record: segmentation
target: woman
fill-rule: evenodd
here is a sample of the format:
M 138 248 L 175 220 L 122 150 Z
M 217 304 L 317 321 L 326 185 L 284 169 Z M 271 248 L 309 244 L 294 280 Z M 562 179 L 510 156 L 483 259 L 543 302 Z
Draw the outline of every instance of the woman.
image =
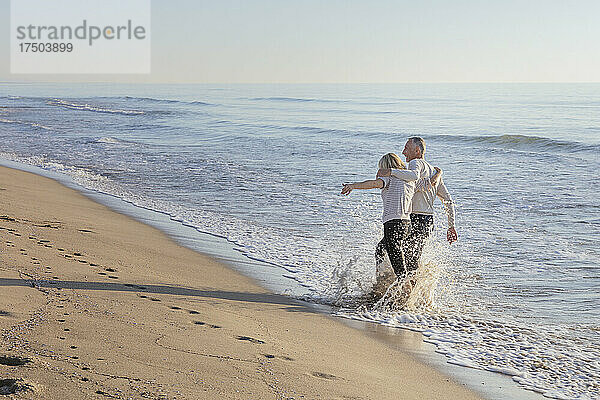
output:
M 343 185 L 342 194 L 347 195 L 354 189 L 369 189 L 380 188 L 383 202 L 383 214 L 382 219 L 384 226 L 384 237 L 377 246 L 376 254 L 383 254 L 383 248 L 387 251 L 392 267 L 398 279 L 402 279 L 406 276 L 406 272 L 402 242 L 408 236 L 411 225 L 410 221 L 411 203 L 418 177 L 415 171 L 407 170 L 403 161 L 395 153 L 387 153 L 379 160 L 379 169 L 398 169 L 399 174 L 389 177 L 380 177 L 374 180 L 369 180 Z M 421 190 L 428 182 L 434 184 L 441 175 L 441 170 L 436 167 L 436 173 L 429 179 L 425 178 L 419 181 L 417 185 Z

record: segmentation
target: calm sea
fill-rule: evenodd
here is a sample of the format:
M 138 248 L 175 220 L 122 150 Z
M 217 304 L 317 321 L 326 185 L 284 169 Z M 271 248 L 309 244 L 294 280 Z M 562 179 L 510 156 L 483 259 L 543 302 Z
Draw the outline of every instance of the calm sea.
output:
M 244 254 L 276 265 L 293 286 L 303 286 L 305 292 L 283 291 L 317 303 L 340 305 L 338 315 L 420 331 L 451 363 L 508 374 L 518 385 L 554 398 L 585 399 L 600 398 L 600 84 L 201 85 L 0 84 L 0 157 L 69 175 L 82 186 L 114 195 L 134 204 L 170 214 L 173 219 L 230 240 Z M 379 191 L 355 191 L 348 197 L 339 196 L 342 182 L 373 178 L 381 154 L 401 151 L 408 136 L 424 136 L 428 146 L 426 159 L 444 170 L 444 180 L 456 202 L 458 242 L 450 246 L 445 242 L 446 220 L 441 203 L 437 203 L 434 234 L 424 253 L 422 272 L 427 276 L 429 302 L 417 303 L 407 310 L 349 307 L 351 300 L 369 291 L 374 281 L 374 247 L 382 235 Z

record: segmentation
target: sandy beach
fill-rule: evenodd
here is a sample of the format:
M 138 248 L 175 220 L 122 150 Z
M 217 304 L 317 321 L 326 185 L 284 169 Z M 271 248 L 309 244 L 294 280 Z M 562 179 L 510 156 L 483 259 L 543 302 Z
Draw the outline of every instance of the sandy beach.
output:
M 414 358 L 291 299 L 267 292 L 252 281 L 212 259 L 179 245 L 160 231 L 117 213 L 50 179 L 29 173 L 1 167 L 0 172 L 0 236 L 1 242 L 0 295 L 0 394 L 9 398 L 76 399 L 116 398 L 121 399 L 343 399 L 475 399 L 479 396 Z

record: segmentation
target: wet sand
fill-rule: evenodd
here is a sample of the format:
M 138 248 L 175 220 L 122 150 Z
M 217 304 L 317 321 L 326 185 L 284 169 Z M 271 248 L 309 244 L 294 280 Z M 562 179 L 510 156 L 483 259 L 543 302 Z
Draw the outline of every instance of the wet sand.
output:
M 391 347 L 287 297 L 270 293 L 252 281 L 211 258 L 181 246 L 156 229 L 117 213 L 50 179 L 0 166 L 0 395 L 15 391 L 14 398 L 65 399 L 131 398 L 168 399 L 280 399 L 284 398 L 329 399 L 478 399 L 478 395 L 400 350 Z

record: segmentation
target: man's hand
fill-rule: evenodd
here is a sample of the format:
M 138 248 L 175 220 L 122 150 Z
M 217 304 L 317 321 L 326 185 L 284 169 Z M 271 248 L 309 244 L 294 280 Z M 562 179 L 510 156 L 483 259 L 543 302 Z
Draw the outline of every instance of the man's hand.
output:
M 377 173 L 376 178 L 383 177 L 389 177 L 391 174 L 391 169 L 379 169 Z
M 450 244 L 451 244 L 456 241 L 457 241 L 458 237 L 457 238 L 457 233 L 454 227 L 450 228 L 449 228 L 447 232 L 447 239 Z
M 343 184 L 343 188 L 342 189 L 341 194 L 346 195 L 348 195 L 354 188 L 352 184 Z

